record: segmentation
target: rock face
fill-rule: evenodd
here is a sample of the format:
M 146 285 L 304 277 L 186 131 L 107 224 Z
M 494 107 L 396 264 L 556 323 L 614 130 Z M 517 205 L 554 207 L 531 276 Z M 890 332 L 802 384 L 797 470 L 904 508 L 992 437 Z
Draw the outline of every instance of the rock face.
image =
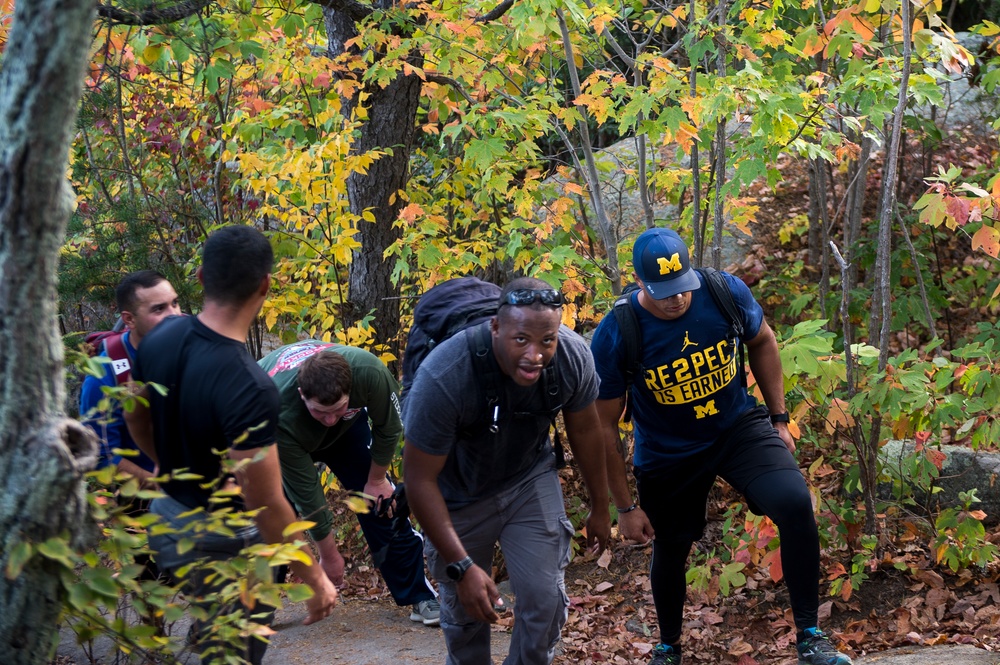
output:
M 944 134 L 970 127 L 988 129 L 992 121 L 996 118 L 997 106 L 997 98 L 983 90 L 978 84 L 975 74 L 979 67 L 975 64 L 960 75 L 947 71 L 939 66 L 938 70 L 942 76 L 939 86 L 943 94 L 943 104 L 939 107 L 933 108 L 927 104 L 916 108 L 916 112 L 922 117 L 933 121 Z M 959 44 L 970 52 L 977 62 L 989 58 L 989 54 L 980 54 L 981 49 L 990 42 L 987 38 L 967 32 L 959 32 L 955 35 Z
M 926 496 L 916 496 L 917 501 L 929 509 L 953 507 L 960 504 L 959 493 L 975 488 L 981 502 L 972 506 L 988 514 L 983 524 L 990 526 L 1000 524 L 1000 493 L 996 485 L 1000 475 L 1000 451 L 975 451 L 963 446 L 943 445 L 932 449 L 942 451 L 944 458 L 940 474 L 934 485 L 942 491 Z M 911 441 L 891 440 L 879 451 L 884 464 L 898 468 L 904 459 L 915 452 L 915 444 Z
M 613 232 L 620 245 L 627 243 L 629 247 L 636 236 L 646 229 L 647 220 L 640 196 L 638 181 L 639 163 L 638 142 L 633 136 L 594 153 L 601 176 L 602 195 Z M 646 145 L 647 178 L 651 181 L 668 170 L 682 169 L 686 172 L 691 167 L 688 156 L 668 154 L 670 148 L 654 149 Z M 728 223 L 722 245 L 721 268 L 739 264 L 745 259 L 750 238 Z M 679 210 L 677 205 L 667 200 L 665 193 L 652 188 L 650 199 L 654 226 L 675 228 L 682 232 L 689 227 L 679 228 Z M 594 215 L 588 196 L 583 196 L 583 205 L 588 221 L 593 221 Z M 623 261 L 631 260 L 631 254 L 626 251 L 619 256 Z M 553 176 L 549 182 L 561 183 L 565 181 L 560 176 Z M 714 232 L 711 228 L 707 235 L 707 244 L 711 243 Z M 710 264 L 710 252 L 706 246 L 706 264 Z

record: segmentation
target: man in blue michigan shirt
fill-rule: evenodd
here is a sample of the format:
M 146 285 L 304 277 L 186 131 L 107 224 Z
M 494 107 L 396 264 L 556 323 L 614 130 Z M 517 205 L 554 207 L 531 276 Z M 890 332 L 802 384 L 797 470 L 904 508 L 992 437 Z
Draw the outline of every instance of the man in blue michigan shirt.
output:
M 721 477 L 745 497 L 752 512 L 772 518 L 781 535 L 781 560 L 796 628 L 798 662 L 802 665 L 851 665 L 851 659 L 838 651 L 818 628 L 819 540 L 809 490 L 792 454 L 795 445 L 789 432 L 780 356 L 775 337 L 746 284 L 731 275 L 721 272 L 739 316 L 745 340 L 731 339 L 729 315 L 715 302 L 703 275 L 690 267 L 688 248 L 675 231 L 655 227 L 642 233 L 634 243 L 633 262 L 638 289 L 623 306 L 631 308 L 639 331 L 639 366 L 631 390 L 635 435 L 634 470 L 638 500 L 633 500 L 618 423 L 626 406 L 626 347 L 616 315 L 605 316 L 594 335 L 591 348 L 601 380 L 597 406 L 606 444 L 610 493 L 618 508 L 620 533 L 630 540 L 653 543 L 650 582 L 661 634 L 648 665 L 681 665 L 682 614 L 686 591 L 686 561 L 693 542 L 701 538 L 706 524 L 706 500 L 716 477 Z M 766 406 L 759 406 L 741 380 L 739 345 L 746 343 L 750 367 Z

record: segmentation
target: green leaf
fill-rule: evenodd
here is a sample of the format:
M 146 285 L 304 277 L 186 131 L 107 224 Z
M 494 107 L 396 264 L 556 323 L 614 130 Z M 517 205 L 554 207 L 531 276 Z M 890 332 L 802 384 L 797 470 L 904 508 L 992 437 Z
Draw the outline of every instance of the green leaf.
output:
M 24 566 L 30 559 L 32 555 L 32 547 L 30 542 L 24 541 L 17 542 L 9 552 L 5 575 L 8 580 L 13 580 L 20 574 Z
M 192 539 L 188 538 L 181 538 L 177 543 L 176 549 L 179 556 L 187 553 L 193 548 L 195 543 Z
M 489 169 L 506 154 L 507 150 L 505 142 L 499 138 L 489 138 L 485 139 L 473 139 L 469 144 L 466 150 L 466 158 L 472 162 L 474 167 L 480 171 L 486 172 Z
M 37 549 L 40 554 L 48 559 L 60 563 L 67 568 L 71 568 L 75 565 L 74 554 L 68 545 L 65 539 L 61 537 L 53 537 L 38 545 Z
M 293 584 L 287 587 L 287 595 L 290 602 L 295 603 L 307 600 L 314 595 L 312 590 L 307 585 L 301 584 Z

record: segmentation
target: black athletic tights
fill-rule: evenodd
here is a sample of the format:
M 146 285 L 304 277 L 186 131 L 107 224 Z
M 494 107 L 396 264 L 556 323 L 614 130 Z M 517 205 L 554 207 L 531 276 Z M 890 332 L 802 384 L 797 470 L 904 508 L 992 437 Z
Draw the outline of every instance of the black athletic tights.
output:
M 758 507 L 776 524 L 781 540 L 781 561 L 797 631 L 817 626 L 819 562 L 819 542 L 809 494 L 798 470 L 776 470 L 759 477 L 747 489 L 747 498 Z M 692 541 L 671 541 L 668 536 L 655 539 L 653 546 L 650 581 L 660 629 L 660 641 L 673 646 L 680 643 L 683 609 L 686 593 L 686 563 Z

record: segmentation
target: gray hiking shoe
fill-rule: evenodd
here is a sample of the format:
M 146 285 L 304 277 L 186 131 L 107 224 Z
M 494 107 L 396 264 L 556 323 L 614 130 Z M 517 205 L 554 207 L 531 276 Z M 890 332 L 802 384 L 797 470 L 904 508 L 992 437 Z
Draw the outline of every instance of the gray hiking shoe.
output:
M 426 626 L 440 626 L 440 606 L 439 601 L 435 598 L 421 601 L 412 606 L 410 617 L 411 621 L 421 622 Z

